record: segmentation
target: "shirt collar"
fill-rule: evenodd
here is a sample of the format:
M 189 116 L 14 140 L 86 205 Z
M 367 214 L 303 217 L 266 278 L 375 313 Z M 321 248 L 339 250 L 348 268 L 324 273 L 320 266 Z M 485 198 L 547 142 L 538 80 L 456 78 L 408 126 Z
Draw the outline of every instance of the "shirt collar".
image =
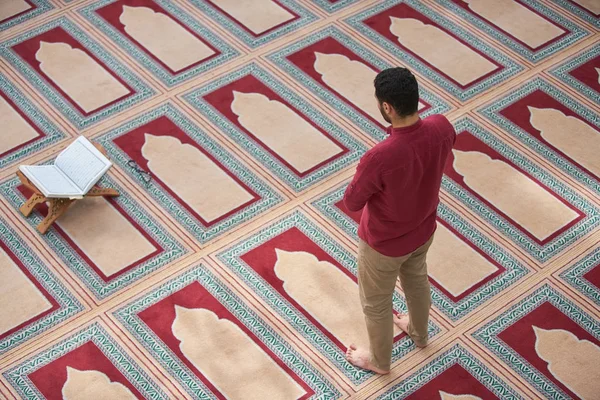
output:
M 420 118 L 418 121 L 413 124 L 409 126 L 394 128 L 392 126 L 388 127 L 387 132 L 388 135 L 395 134 L 403 134 L 411 132 L 421 127 L 423 122 Z

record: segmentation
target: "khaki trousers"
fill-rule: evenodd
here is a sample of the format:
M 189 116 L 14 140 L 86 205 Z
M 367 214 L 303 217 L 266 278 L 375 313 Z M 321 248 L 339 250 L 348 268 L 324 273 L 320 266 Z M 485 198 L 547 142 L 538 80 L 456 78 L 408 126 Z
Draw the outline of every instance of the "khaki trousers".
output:
M 428 322 L 431 303 L 431 296 L 427 270 L 426 258 L 427 252 L 433 240 L 433 235 L 428 242 L 410 254 L 400 257 L 390 257 L 380 254 L 363 241 L 359 240 L 358 263 L 358 278 L 360 299 L 365 317 L 370 343 L 371 360 L 376 367 L 383 370 L 390 370 L 393 339 L 393 315 L 392 300 L 396 282 L 399 276 L 406 300 L 410 322 L 408 328 L 408 333 L 417 346 L 426 346 L 428 339 Z

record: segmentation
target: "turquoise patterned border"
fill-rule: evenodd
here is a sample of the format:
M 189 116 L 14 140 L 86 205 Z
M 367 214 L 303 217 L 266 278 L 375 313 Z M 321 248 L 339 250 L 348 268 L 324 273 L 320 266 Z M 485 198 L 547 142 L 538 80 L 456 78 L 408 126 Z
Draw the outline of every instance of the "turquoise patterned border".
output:
M 490 23 L 486 22 L 483 18 L 474 15 L 449 0 L 436 0 L 436 2 L 457 15 L 461 18 L 468 21 L 478 29 L 483 31 L 491 37 L 499 41 L 517 53 L 534 63 L 540 62 L 589 35 L 590 33 L 576 25 L 570 20 L 560 15 L 538 1 L 526 0 L 520 0 L 525 4 L 557 24 L 563 28 L 570 31 L 566 36 L 548 46 L 544 46 L 540 50 L 532 51 L 526 46 L 513 39 Z
M 559 277 L 561 278 L 579 292 L 588 298 L 598 306 L 600 306 L 600 288 L 590 283 L 584 276 L 587 273 L 595 267 L 600 267 L 600 247 L 597 247 L 595 250 L 573 266 L 560 274 Z
M 596 57 L 600 54 L 600 44 L 596 44 L 596 45 L 578 55 L 548 72 L 553 75 L 567 85 L 577 91 L 583 94 L 594 103 L 598 103 L 600 97 L 600 93 L 589 86 L 576 79 L 570 75 L 570 72 L 583 64 Z
M 142 395 L 149 399 L 169 399 L 166 394 L 152 379 L 124 350 L 108 333 L 99 323 L 95 322 L 86 328 L 71 335 L 51 348 L 40 353 L 3 373 L 3 375 L 23 399 L 46 399 L 29 378 L 29 375 L 89 342 L 93 342 L 111 362 Z
M 169 103 L 166 103 L 96 138 L 108 151 L 113 161 L 135 181 L 139 183 L 140 188 L 148 193 L 156 201 L 188 231 L 202 243 L 207 242 L 242 223 L 251 219 L 282 201 L 282 197 L 235 158 L 219 144 L 208 136 L 196 125 Z M 113 139 L 162 116 L 166 116 L 185 133 L 222 164 L 245 184 L 256 192 L 262 198 L 229 217 L 208 228 L 204 227 L 201 222 L 186 209 L 158 184 L 152 181 L 147 185 L 140 180 L 140 176 L 132 171 L 126 164 L 130 157 L 113 143 Z
M 432 299 L 434 306 L 451 320 L 455 322 L 475 311 L 482 305 L 512 285 L 523 277 L 529 272 L 527 268 L 506 252 L 500 247 L 444 204 L 440 203 L 438 210 L 438 216 L 464 236 L 486 254 L 506 269 L 506 271 L 467 296 L 456 302 L 432 285 Z M 342 200 L 347 184 L 345 183 L 340 187 L 318 198 L 312 204 L 318 212 L 331 221 L 353 239 L 358 241 L 358 225 L 348 216 L 340 211 L 334 204 Z
M 340 349 L 293 306 L 242 260 L 241 256 L 291 228 L 297 228 L 343 266 L 347 271 L 356 276 L 356 258 L 332 239 L 329 235 L 309 221 L 301 212 L 297 211 L 292 214 L 263 229 L 248 239 L 218 254 L 217 258 L 260 297 L 275 312 L 290 324 L 303 337 L 308 341 L 342 373 L 356 385 L 361 384 L 373 375 L 371 372 L 354 367 L 345 360 L 345 352 Z M 392 354 L 392 362 L 396 362 L 416 347 L 409 337 L 405 337 L 395 343 Z M 394 297 L 394 309 L 401 312 L 406 312 L 406 307 L 403 299 L 395 292 Z M 441 329 L 431 321 L 428 329 L 430 337 L 437 335 Z
M 250 64 L 207 85 L 192 91 L 184 95 L 184 99 L 193 106 L 211 121 L 233 140 L 243 147 L 245 151 L 275 175 L 281 179 L 292 189 L 299 192 L 305 189 L 354 162 L 367 150 L 365 145 L 330 120 L 327 116 L 304 100 L 255 63 Z M 203 95 L 214 91 L 247 75 L 252 75 L 287 101 L 293 106 L 308 116 L 310 120 L 330 134 L 351 151 L 336 160 L 301 178 L 264 149 L 255 141 L 249 137 L 211 105 L 202 99 Z
M 282 26 L 265 34 L 255 37 L 230 18 L 203 0 L 191 0 L 189 1 L 203 13 L 215 21 L 251 48 L 255 48 L 288 34 L 319 19 L 313 14 L 293 0 L 277 0 L 301 17 L 300 18 L 288 24 Z
M 346 20 L 346 22 L 359 32 L 414 69 L 460 100 L 465 101 L 495 86 L 522 71 L 523 67 L 505 55 L 459 26 L 416 0 L 387 0 Z M 433 21 L 453 33 L 473 47 L 490 57 L 504 67 L 504 69 L 467 89 L 463 89 L 453 83 L 407 52 L 402 51 L 392 42 L 367 26 L 361 21 L 403 2 L 428 17 Z
M 46 136 L 38 139 L 16 151 L 10 152 L 0 159 L 0 169 L 31 155 L 49 146 L 58 142 L 67 136 L 59 130 L 56 125 L 49 120 L 45 115 L 24 96 L 22 92 L 8 80 L 4 74 L 0 73 L 0 90 L 15 103 L 19 110 L 26 114 Z
M 343 199 L 345 192 L 350 180 L 347 180 L 336 189 L 329 191 L 312 201 L 311 205 L 321 214 L 325 216 L 338 227 L 356 242 L 359 240 L 358 233 L 358 224 L 351 218 L 335 206 L 335 203 Z
M 600 180 L 586 173 L 577 167 L 543 143 L 500 114 L 500 111 L 537 90 L 541 90 L 581 116 L 581 117 L 600 129 L 600 115 L 584 106 L 561 90 L 540 78 L 535 78 L 517 89 L 512 91 L 504 97 L 489 105 L 476 111 L 497 125 L 524 145 L 580 183 L 594 191 L 600 192 Z
M 100 185 L 117 189 L 121 193 L 119 197 L 114 198 L 127 214 L 137 223 L 162 247 L 164 251 L 107 283 L 89 265 L 54 229 L 50 229 L 45 235 L 40 236 L 45 242 L 60 258 L 68 268 L 72 270 L 92 293 L 99 299 L 104 299 L 132 284 L 187 253 L 186 249 L 138 205 L 124 189 L 109 177 L 105 175 L 99 183 Z M 0 192 L 16 210 L 27 200 L 15 188 L 21 184 L 16 177 L 0 185 Z M 35 211 L 27 220 L 30 226 L 35 226 L 41 222 L 43 216 Z
M 61 17 L 25 33 L 15 38 L 0 44 L 0 54 L 11 66 L 17 70 L 38 90 L 64 115 L 79 129 L 83 129 L 108 118 L 154 95 L 154 91 L 139 78 L 130 71 L 120 62 L 101 47 L 99 43 L 92 39 L 71 21 L 65 17 Z M 112 71 L 125 81 L 136 92 L 120 101 L 87 117 L 82 114 L 66 99 L 40 75 L 27 64 L 22 58 L 12 51 L 11 47 L 26 40 L 39 35 L 56 27 L 61 27 L 106 65 Z
M 116 1 L 117 0 L 102 0 L 80 10 L 79 13 L 92 23 L 149 71 L 168 87 L 172 87 L 180 83 L 195 77 L 221 65 L 239 55 L 239 52 L 178 7 L 172 1 L 162 0 L 153 0 L 183 24 L 207 41 L 222 53 L 190 69 L 174 75 L 151 57 L 147 52 L 109 24 L 95 12 L 96 10 Z
M 581 211 L 586 215 L 584 219 L 544 245 L 538 244 L 519 229 L 445 175 L 441 184 L 444 189 L 500 232 L 507 238 L 540 262 L 546 262 L 573 244 L 580 238 L 600 225 L 600 210 L 575 191 L 558 180 L 550 173 L 516 151 L 510 146 L 467 117 L 457 121 L 454 125 L 457 132 L 465 130 L 469 132 L 538 180 L 560 197 Z
M 456 184 L 449 178 L 445 176 L 442 184 L 443 188 L 501 232 L 508 238 L 541 262 L 547 261 L 558 254 L 588 232 L 600 225 L 600 213 L 598 209 L 574 191 L 558 181 L 550 174 L 519 154 L 500 140 L 468 118 L 464 118 L 455 123 L 455 128 L 459 132 L 465 129 L 525 170 L 530 171 L 531 175 L 546 185 L 561 197 L 587 214 L 586 218 L 544 246 L 539 245 L 476 198 Z M 342 198 L 343 192 L 337 194 L 338 200 L 333 201 L 335 194 L 331 194 L 331 200 L 327 195 L 312 203 L 317 209 L 334 220 L 338 225 L 352 237 L 356 238 L 356 224 L 351 219 L 335 209 L 332 204 Z
M 443 373 L 454 365 L 458 364 L 467 371 L 484 386 L 499 398 L 504 400 L 523 399 L 516 391 L 484 365 L 466 349 L 461 344 L 457 343 L 448 350 L 423 367 L 413 374 L 378 397 L 377 400 L 389 400 L 404 399 L 423 387 L 430 381 Z
M 36 8 L 32 10 L 26 12 L 18 17 L 11 19 L 0 24 L 0 32 L 1 32 L 26 21 L 30 20 L 51 10 L 55 8 L 50 1 L 46 0 L 28 0 L 35 4 Z
M 595 17 L 595 16 L 579 7 L 573 4 L 567 0 L 551 0 L 556 4 L 576 15 L 586 21 L 590 23 L 600 29 L 600 18 Z
M 267 346 L 272 352 L 307 384 L 316 393 L 311 399 L 324 399 L 336 398 L 342 394 L 320 373 L 316 370 L 245 303 L 201 264 L 156 288 L 151 292 L 114 312 L 115 316 L 126 328 L 184 388 L 193 398 L 208 399 L 214 396 L 209 390 L 194 374 L 148 327 L 138 316 L 139 313 L 192 283 L 197 282 L 210 292 L 217 300 Z
M 83 306 L 77 299 L 56 277 L 54 273 L 41 261 L 35 253 L 15 231 L 9 227 L 4 219 L 0 216 L 0 237 L 2 241 L 23 264 L 39 283 L 58 303 L 60 308 L 43 318 L 31 324 L 24 327 L 10 335 L 0 341 L 0 355 L 4 354 L 9 351 L 22 344 L 28 340 L 57 325 L 64 322 L 73 316 L 84 310 Z
M 332 3 L 327 0 L 313 0 L 312 2 L 317 5 L 324 10 L 329 13 L 333 13 L 349 6 L 356 3 L 361 0 L 342 0 L 335 2 L 337 3 Z
M 552 399 L 562 399 L 571 398 L 530 364 L 529 362 L 498 338 L 498 334 L 520 319 L 533 311 L 543 303 L 548 302 L 557 308 L 594 337 L 600 340 L 600 323 L 597 318 L 592 317 L 546 283 L 533 293 L 517 304 L 513 306 L 494 320 L 489 322 L 471 335 L 496 357 L 505 362 L 508 367 L 512 369 L 545 396 Z
M 269 55 L 267 58 L 339 112 L 372 137 L 379 141 L 383 140 L 386 136 L 385 130 L 360 113 L 356 111 L 354 106 L 339 97 L 290 62 L 286 57 L 327 37 L 331 37 L 338 41 L 364 59 L 381 70 L 392 67 L 392 65 L 383 60 L 334 26 L 330 26 L 320 31 L 315 33 L 287 47 Z M 422 118 L 433 114 L 440 114 L 451 110 L 450 105 L 433 93 L 421 86 L 419 90 L 421 98 L 432 106 L 429 110 L 421 114 Z

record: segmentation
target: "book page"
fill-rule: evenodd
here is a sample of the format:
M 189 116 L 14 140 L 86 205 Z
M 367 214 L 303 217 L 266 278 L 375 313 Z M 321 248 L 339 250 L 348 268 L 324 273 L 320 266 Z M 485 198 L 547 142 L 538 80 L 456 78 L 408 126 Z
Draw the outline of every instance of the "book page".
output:
M 82 194 L 80 189 L 75 186 L 56 166 L 51 165 L 49 166 L 21 166 L 20 169 L 24 174 L 46 197 L 60 197 L 77 196 Z
M 55 164 L 81 191 L 83 195 L 101 178 L 111 165 L 110 161 L 101 153 L 87 139 L 80 137 L 63 151 L 59 155 L 56 159 Z

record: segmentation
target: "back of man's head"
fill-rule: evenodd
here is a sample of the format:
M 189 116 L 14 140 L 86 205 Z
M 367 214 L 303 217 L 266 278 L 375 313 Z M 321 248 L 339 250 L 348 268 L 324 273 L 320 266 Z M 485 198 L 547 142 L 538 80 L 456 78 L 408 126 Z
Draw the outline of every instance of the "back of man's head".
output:
M 380 104 L 384 102 L 393 107 L 399 117 L 404 117 L 412 115 L 418 111 L 419 94 L 418 85 L 416 78 L 408 69 L 401 67 L 385 69 L 379 73 L 374 80 L 375 94 Z

